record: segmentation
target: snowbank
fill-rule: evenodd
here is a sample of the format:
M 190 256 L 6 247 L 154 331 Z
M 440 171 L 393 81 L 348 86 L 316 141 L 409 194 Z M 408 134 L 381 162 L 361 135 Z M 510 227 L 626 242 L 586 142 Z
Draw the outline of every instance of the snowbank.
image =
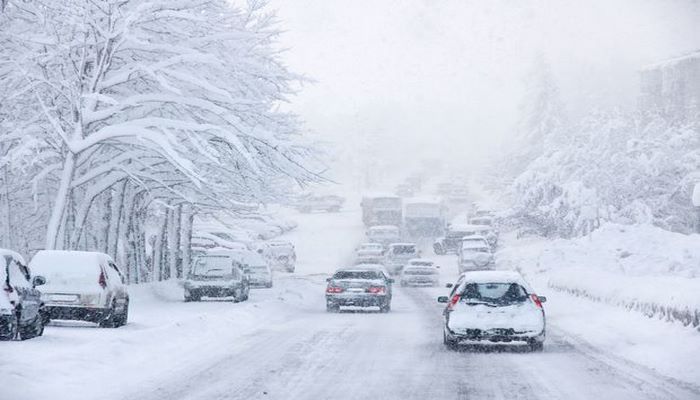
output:
M 507 268 L 519 269 L 532 280 L 544 279 L 550 288 L 588 299 L 630 309 L 670 321 L 678 321 L 687 326 L 700 327 L 700 235 L 686 235 L 670 232 L 648 225 L 626 226 L 608 223 L 590 236 L 571 240 L 548 241 L 533 239 L 518 241 L 512 240 L 510 245 L 498 254 L 498 263 Z

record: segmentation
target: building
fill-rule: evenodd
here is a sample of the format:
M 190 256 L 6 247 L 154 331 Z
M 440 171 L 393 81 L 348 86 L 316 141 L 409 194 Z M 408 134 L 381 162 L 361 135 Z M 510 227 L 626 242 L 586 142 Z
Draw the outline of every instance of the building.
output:
M 647 66 L 640 71 L 640 107 L 642 111 L 657 112 L 670 119 L 681 121 L 699 117 L 700 109 L 700 50 L 689 54 Z

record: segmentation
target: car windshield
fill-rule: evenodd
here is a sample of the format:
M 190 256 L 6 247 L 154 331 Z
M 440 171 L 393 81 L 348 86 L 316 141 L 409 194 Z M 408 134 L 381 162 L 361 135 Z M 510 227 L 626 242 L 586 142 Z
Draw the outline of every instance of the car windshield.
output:
M 227 256 L 213 256 L 210 255 L 206 256 L 201 256 L 196 258 L 192 272 L 196 276 L 219 277 L 227 277 L 233 275 L 233 261 L 231 257 Z
M 408 268 L 404 270 L 404 274 L 409 275 L 433 275 L 437 274 L 437 270 L 430 268 Z
M 461 297 L 463 302 L 470 303 L 485 303 L 493 305 L 510 305 L 527 301 L 527 293 L 523 287 L 517 283 L 507 282 L 495 282 L 491 283 L 466 283 Z
M 411 262 L 411 265 L 420 266 L 432 266 L 433 264 L 432 262 L 428 261 L 415 261 Z
M 378 280 L 383 278 L 380 273 L 376 271 L 338 271 L 333 275 L 333 279 L 340 280 L 358 279 L 359 280 Z

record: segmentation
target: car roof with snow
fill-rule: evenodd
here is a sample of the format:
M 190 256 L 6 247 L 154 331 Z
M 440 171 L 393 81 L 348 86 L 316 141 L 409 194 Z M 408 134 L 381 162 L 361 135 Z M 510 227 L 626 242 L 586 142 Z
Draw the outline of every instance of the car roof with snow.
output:
M 466 283 L 517 283 L 526 288 L 529 288 L 529 286 L 521 274 L 515 271 L 495 270 L 489 271 L 474 271 L 466 272 L 461 275 L 464 279 L 463 284 Z
M 442 203 L 442 199 L 439 197 L 423 196 L 419 196 L 421 197 L 412 197 L 404 200 L 404 205 L 415 204 L 433 204 L 438 205 Z
M 253 266 L 262 266 L 267 265 L 266 261 L 261 255 L 256 252 L 249 250 L 228 249 L 224 248 L 218 248 L 207 251 L 204 255 L 219 256 L 227 256 L 232 258 L 246 265 Z
M 18 253 L 12 250 L 0 248 L 0 257 L 3 257 L 7 255 L 19 261 L 20 261 L 21 264 L 26 265 L 24 258 Z
M 416 246 L 416 243 L 408 242 L 397 242 L 395 243 L 391 243 L 387 246 L 389 247 L 393 247 L 408 246 Z

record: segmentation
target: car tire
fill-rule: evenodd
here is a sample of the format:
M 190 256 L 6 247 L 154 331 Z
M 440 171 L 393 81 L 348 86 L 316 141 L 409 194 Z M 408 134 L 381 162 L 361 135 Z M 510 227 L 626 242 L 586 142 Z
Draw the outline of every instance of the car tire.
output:
M 271 288 L 273 287 L 273 283 L 271 282 L 268 283 L 264 286 L 267 288 Z
M 340 307 L 338 304 L 332 303 L 327 303 L 326 311 L 332 313 L 337 313 L 340 311 Z
M 118 326 L 117 322 L 118 316 L 116 310 L 116 303 L 117 302 L 113 301 L 109 311 L 105 317 L 98 323 L 100 327 L 105 328 L 117 328 Z
M 29 325 L 25 327 L 19 327 L 19 335 L 21 340 L 26 340 L 34 338 L 43 335 L 44 329 L 44 324 L 43 317 L 38 313 L 33 322 Z
M 380 306 L 380 312 L 383 313 L 389 313 L 391 310 L 391 303 L 389 302 L 387 302 Z
M 447 334 L 443 331 L 443 343 L 448 350 L 452 350 L 453 351 L 458 349 L 458 345 L 457 342 L 448 338 Z
M 13 319 L 13 322 L 11 327 L 9 331 L 6 335 L 0 335 L 0 341 L 8 341 L 13 340 L 18 337 L 19 329 L 19 316 L 15 315 Z
M 530 350 L 532 352 L 542 352 L 544 349 L 544 342 L 538 341 L 534 341 L 529 344 Z
M 445 255 L 446 253 L 442 245 L 438 244 L 435 244 L 433 247 L 434 253 L 437 255 Z
M 127 299 L 124 306 L 124 310 L 119 315 L 115 321 L 115 327 L 119 327 L 124 326 L 126 325 L 128 321 L 129 309 L 129 300 Z

